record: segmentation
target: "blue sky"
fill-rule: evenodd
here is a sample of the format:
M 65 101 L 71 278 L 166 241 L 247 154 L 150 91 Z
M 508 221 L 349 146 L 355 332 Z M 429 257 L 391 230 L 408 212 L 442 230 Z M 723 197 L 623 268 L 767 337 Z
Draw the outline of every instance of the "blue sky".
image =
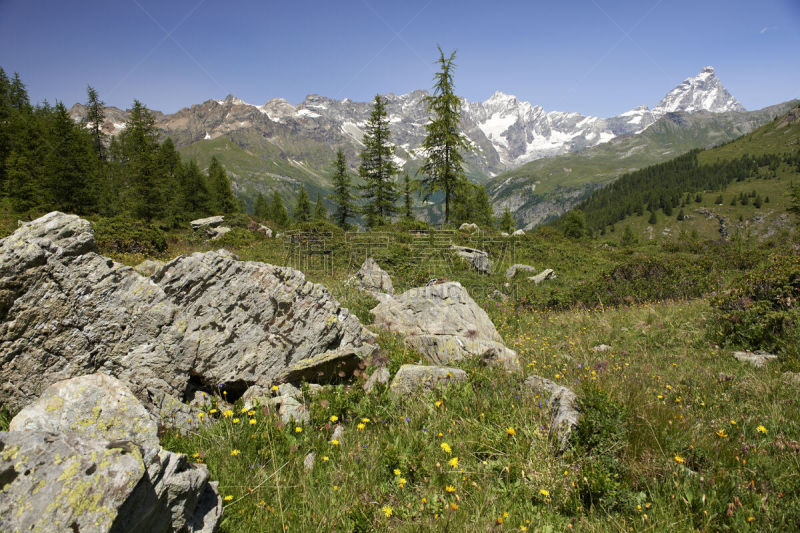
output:
M 105 103 L 127 108 L 136 97 L 151 108 L 171 113 L 185 106 L 232 93 L 250 103 L 261 104 L 276 96 L 297 104 L 309 93 L 364 101 L 379 93 L 402 93 L 431 86 L 437 43 L 447 51 L 457 49 L 456 91 L 470 100 L 485 100 L 497 89 L 552 110 L 573 111 L 609 117 L 641 104 L 654 106 L 668 90 L 706 65 L 713 65 L 724 85 L 747 109 L 755 109 L 800 96 L 800 0 L 638 0 L 488 1 L 454 0 L 224 1 L 89 0 L 78 2 L 27 0 L 0 0 L 0 66 L 9 72 L 19 72 L 34 102 L 62 100 L 68 105 L 85 99 L 86 84 L 96 87 Z

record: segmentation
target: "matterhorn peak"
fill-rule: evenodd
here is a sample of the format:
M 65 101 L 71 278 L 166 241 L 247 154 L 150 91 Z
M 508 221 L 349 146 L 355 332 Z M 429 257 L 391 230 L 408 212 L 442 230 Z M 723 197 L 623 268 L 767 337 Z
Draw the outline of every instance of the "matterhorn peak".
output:
M 715 74 L 714 66 L 704 66 L 697 76 L 686 79 L 666 95 L 653 110 L 654 113 L 661 114 L 678 111 L 694 112 L 701 111 L 717 112 L 736 111 L 745 111 L 744 107 L 727 91 Z

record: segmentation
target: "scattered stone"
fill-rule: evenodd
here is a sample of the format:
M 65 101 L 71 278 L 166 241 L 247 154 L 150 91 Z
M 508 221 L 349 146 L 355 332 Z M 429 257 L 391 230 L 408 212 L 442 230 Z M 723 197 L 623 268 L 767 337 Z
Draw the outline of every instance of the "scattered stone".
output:
M 313 470 L 315 463 L 315 459 L 316 457 L 314 452 L 309 452 L 305 457 L 303 462 L 305 470 L 309 471 Z
M 365 392 L 370 393 L 374 389 L 376 385 L 381 384 L 385 385 L 389 382 L 390 378 L 390 372 L 384 365 L 375 369 L 363 386 Z
M 464 231 L 472 233 L 472 232 L 479 231 L 479 226 L 473 223 L 462 223 L 460 227 L 459 228 L 460 231 Z
M 391 278 L 388 273 L 381 269 L 372 257 L 367 257 L 357 273 L 353 277 L 348 280 L 348 284 L 352 284 L 360 289 L 370 293 L 376 292 L 387 294 L 394 294 L 394 290 Z
M 500 236 L 503 237 L 509 237 L 510 235 L 510 234 L 504 231 L 500 233 Z
M 220 215 L 199 219 L 194 220 L 189 223 L 194 231 L 202 228 L 214 227 L 219 226 L 224 222 L 224 216 Z
M 717 382 L 720 383 L 725 383 L 730 381 L 734 379 L 734 376 L 721 372 L 719 372 L 717 378 Z
M 340 424 L 337 424 L 337 425 L 334 429 L 333 433 L 331 437 L 331 440 L 336 440 L 340 442 L 342 441 L 344 433 L 344 426 Z
M 800 372 L 791 372 L 787 371 L 782 374 L 782 380 L 784 384 L 791 385 L 796 385 L 800 386 Z
M 465 371 L 456 368 L 436 366 L 426 366 L 407 364 L 401 366 L 394 378 L 390 386 L 391 391 L 396 395 L 400 397 L 421 391 L 425 392 L 429 392 L 443 385 L 454 383 L 463 382 L 467 380 L 467 375 Z
M 249 230 L 253 232 L 264 234 L 267 238 L 271 238 L 273 234 L 272 230 L 266 226 L 255 221 L 251 221 L 248 227 Z
M 166 264 L 165 262 L 157 260 L 148 259 L 144 261 L 133 267 L 135 271 L 145 276 L 150 276 L 152 275 Z
M 38 457 L 22 471 L 35 469 L 37 478 L 26 479 L 21 489 L 34 482 L 52 499 L 39 500 L 34 497 L 29 519 L 32 525 L 43 513 L 55 520 L 61 520 L 61 513 L 69 514 L 80 524 L 87 516 L 107 525 L 107 529 L 92 529 L 87 525 L 86 531 L 108 531 L 112 520 L 118 528 L 129 521 L 142 526 L 124 530 L 213 532 L 222 513 L 222 501 L 204 465 L 190 464 L 186 456 L 167 451 L 160 447 L 158 436 L 158 420 L 143 406 L 123 383 L 108 375 L 97 373 L 61 381 L 50 386 L 37 401 L 21 410 L 11 421 L 9 435 L 46 435 L 29 441 Z M 127 493 L 129 499 L 117 503 L 118 511 L 107 505 L 80 506 L 73 497 L 76 491 L 81 491 L 81 501 L 91 501 L 95 490 L 101 495 L 105 493 L 112 497 L 122 490 L 115 484 L 119 475 L 128 480 Z M 91 514 L 102 508 L 111 517 L 104 521 Z M 38 461 L 47 456 L 57 468 L 50 470 Z M 65 455 L 58 451 L 68 444 L 76 453 Z M 47 511 L 51 501 L 61 502 L 58 511 Z M 109 472 L 115 472 L 115 463 L 119 464 L 122 471 L 109 477 Z M 131 458 L 139 463 L 134 469 L 128 463 Z M 69 530 L 72 522 L 54 530 Z M 59 454 L 67 460 L 59 464 Z M 142 484 L 146 489 L 133 488 Z
M 513 236 L 523 236 L 527 233 L 525 231 L 521 229 L 517 229 L 510 235 Z
M 552 269 L 546 269 L 536 275 L 527 278 L 532 281 L 537 285 L 543 281 L 556 278 L 556 275 Z
M 494 299 L 495 300 L 499 300 L 505 302 L 507 302 L 509 297 L 505 294 L 496 289 L 490 294 L 490 298 Z
M 219 226 L 212 228 L 207 228 L 206 232 L 210 240 L 218 240 L 226 234 L 231 231 L 231 228 L 226 226 Z
M 758 368 L 762 367 L 769 361 L 777 358 L 776 355 L 761 351 L 756 352 L 740 351 L 733 352 L 733 357 L 742 362 L 746 362 Z
M 372 309 L 376 326 L 405 335 L 405 343 L 421 353 L 429 362 L 439 365 L 447 364 L 467 358 L 478 358 L 492 364 L 498 364 L 509 370 L 515 371 L 521 369 L 516 352 L 505 346 L 500 335 L 484 310 L 480 308 L 458 282 L 448 282 L 412 289 L 378 305 Z
M 592 351 L 595 352 L 605 352 L 610 351 L 612 350 L 612 346 L 604 344 L 600 344 L 593 347 L 592 346 Z
M 451 245 L 451 249 L 460 257 L 471 265 L 477 271 L 484 274 L 489 274 L 491 271 L 491 263 L 488 257 L 488 253 L 484 251 L 455 245 Z
M 505 277 L 512 280 L 518 271 L 535 273 L 536 269 L 531 266 L 523 264 L 514 264 L 507 269 L 505 273 Z
M 98 254 L 90 223 L 74 215 L 53 212 L 30 223 L 0 242 L 0 402 L 14 412 L 36 399 L 47 386 L 67 378 L 101 371 L 123 380 L 145 407 L 165 424 L 188 428 L 195 412 L 188 405 L 198 390 L 226 392 L 230 401 L 237 399 L 250 385 L 293 381 L 292 376 L 316 382 L 320 372 L 338 372 L 354 358 L 367 359 L 376 348 L 375 337 L 321 285 L 308 282 L 298 270 L 255 262 L 238 261 L 234 255 L 224 250 L 180 256 L 163 266 L 149 278 Z
M 293 396 L 280 396 L 273 399 L 274 405 L 278 405 L 278 413 L 284 423 L 289 423 L 293 421 L 300 423 L 307 423 L 310 419 L 310 414 L 308 409 L 303 403 Z
M 544 391 L 550 393 L 550 437 L 558 443 L 560 452 L 566 451 L 569 443 L 569 438 L 573 430 L 578 425 L 581 415 L 579 409 L 576 395 L 572 390 L 545 378 L 535 375 L 531 375 L 524 382 L 527 387 L 536 392 Z

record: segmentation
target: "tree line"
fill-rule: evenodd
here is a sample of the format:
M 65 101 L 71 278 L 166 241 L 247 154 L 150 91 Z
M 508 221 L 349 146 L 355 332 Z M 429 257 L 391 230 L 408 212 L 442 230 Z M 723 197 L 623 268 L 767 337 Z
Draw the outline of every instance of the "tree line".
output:
M 135 100 L 123 129 L 118 136 L 109 136 L 102 130 L 105 120 L 104 107 L 95 89 L 88 87 L 86 117 L 80 122 L 75 122 L 62 102 L 32 105 L 25 87 L 17 73 L 10 79 L 0 67 L 0 198 L 10 210 L 21 213 L 57 210 L 85 215 L 124 216 L 141 219 L 168 227 L 199 217 L 239 211 L 240 205 L 233 193 L 230 180 L 220 162 L 213 156 L 206 172 L 202 172 L 195 160 L 183 161 L 170 138 L 160 142 L 153 115 L 139 100 Z

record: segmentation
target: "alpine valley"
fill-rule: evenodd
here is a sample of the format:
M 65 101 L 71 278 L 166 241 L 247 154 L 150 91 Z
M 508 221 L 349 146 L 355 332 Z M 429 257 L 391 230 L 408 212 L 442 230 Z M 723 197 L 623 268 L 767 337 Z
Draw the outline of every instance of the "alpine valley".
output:
M 508 206 L 520 227 L 529 228 L 565 212 L 597 188 L 625 173 L 672 158 L 688 150 L 721 144 L 747 133 L 789 110 L 796 103 L 788 102 L 756 111 L 747 111 L 724 87 L 709 65 L 668 92 L 655 107 L 639 106 L 617 116 L 606 118 L 549 110 L 498 91 L 484 102 L 462 101 L 462 129 L 473 149 L 466 155 L 468 179 L 486 186 L 497 213 Z M 230 94 L 223 100 L 211 100 L 168 114 L 153 112 L 163 137 L 171 137 L 183 156 L 196 159 L 204 168 L 215 154 L 230 175 L 235 192 L 250 205 L 257 193 L 277 191 L 291 204 L 302 183 L 312 197 L 329 195 L 331 167 L 337 149 L 343 149 L 352 170 L 357 166 L 364 128 L 372 103 L 337 100 L 313 94 L 296 106 L 276 97 L 261 105 L 252 105 Z M 417 90 L 405 95 L 385 94 L 396 163 L 413 176 L 421 161 L 419 148 L 425 136 L 427 91 Z M 104 132 L 113 135 L 123 130 L 128 112 L 107 106 Z M 442 217 L 437 201 L 418 207 L 419 212 L 435 223 Z M 69 111 L 75 121 L 84 118 L 86 107 L 77 103 Z

